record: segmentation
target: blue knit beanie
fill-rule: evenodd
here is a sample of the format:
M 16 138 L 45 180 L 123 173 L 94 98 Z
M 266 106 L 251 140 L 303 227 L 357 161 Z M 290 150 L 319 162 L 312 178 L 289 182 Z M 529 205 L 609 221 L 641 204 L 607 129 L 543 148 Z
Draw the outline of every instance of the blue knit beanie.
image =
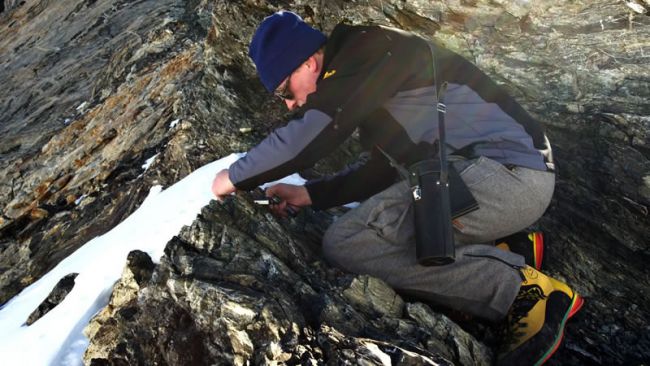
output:
M 261 80 L 267 90 L 272 93 L 281 83 L 287 77 L 326 42 L 327 38 L 324 34 L 305 23 L 300 16 L 292 12 L 286 11 L 279 11 L 265 18 L 256 31 L 249 47 L 249 55 L 254 62 Z

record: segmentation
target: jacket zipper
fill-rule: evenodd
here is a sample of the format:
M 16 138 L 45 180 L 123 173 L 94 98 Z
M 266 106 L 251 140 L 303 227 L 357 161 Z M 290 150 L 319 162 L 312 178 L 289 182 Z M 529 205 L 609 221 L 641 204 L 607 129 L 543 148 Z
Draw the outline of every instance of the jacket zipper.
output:
M 521 270 L 523 267 L 511 264 L 498 257 L 487 255 L 464 254 L 463 254 L 464 256 L 476 258 L 486 258 L 496 260 L 503 263 L 508 266 L 517 270 L 517 272 L 520 276 L 522 279 L 522 281 L 525 280 L 525 276 Z

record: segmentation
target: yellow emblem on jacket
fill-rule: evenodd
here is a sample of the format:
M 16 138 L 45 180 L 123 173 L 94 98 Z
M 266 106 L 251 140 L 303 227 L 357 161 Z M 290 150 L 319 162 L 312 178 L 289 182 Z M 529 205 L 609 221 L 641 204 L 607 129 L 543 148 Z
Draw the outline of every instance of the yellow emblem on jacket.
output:
M 336 72 L 336 70 L 329 70 L 331 71 L 326 71 L 323 77 L 323 79 L 326 79 L 331 76 L 335 74 Z

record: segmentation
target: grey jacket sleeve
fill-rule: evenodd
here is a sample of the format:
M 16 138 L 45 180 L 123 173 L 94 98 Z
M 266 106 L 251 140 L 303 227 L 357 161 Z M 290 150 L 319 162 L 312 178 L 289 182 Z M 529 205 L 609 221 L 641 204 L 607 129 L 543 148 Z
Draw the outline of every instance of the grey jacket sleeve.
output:
M 307 156 L 301 156 L 302 152 L 325 130 L 332 120 L 330 116 L 320 111 L 311 109 L 307 111 L 302 118 L 292 120 L 284 127 L 277 129 L 259 144 L 248 152 L 246 156 L 240 159 L 231 165 L 229 171 L 230 180 L 239 189 L 250 190 L 264 183 L 282 178 L 297 171 L 313 165 L 320 156 L 312 160 Z

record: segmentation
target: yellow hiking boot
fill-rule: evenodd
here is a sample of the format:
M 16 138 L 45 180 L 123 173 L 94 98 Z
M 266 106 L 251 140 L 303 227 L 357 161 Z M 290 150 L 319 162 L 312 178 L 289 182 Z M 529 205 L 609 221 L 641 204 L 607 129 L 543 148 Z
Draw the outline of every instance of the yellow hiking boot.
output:
M 566 321 L 578 311 L 583 304 L 583 299 L 564 283 L 549 277 L 529 266 L 527 266 L 521 270 L 524 278 L 519 292 L 512 305 L 508 316 L 501 348 L 497 357 L 497 365 L 540 365 L 547 361 L 560 345 L 562 338 Z
M 544 237 L 542 232 L 538 231 L 535 231 L 530 233 L 524 232 L 518 232 L 509 236 L 496 240 L 496 247 L 503 250 L 510 251 L 523 256 L 526 264 L 538 270 L 541 270 L 544 248 Z

